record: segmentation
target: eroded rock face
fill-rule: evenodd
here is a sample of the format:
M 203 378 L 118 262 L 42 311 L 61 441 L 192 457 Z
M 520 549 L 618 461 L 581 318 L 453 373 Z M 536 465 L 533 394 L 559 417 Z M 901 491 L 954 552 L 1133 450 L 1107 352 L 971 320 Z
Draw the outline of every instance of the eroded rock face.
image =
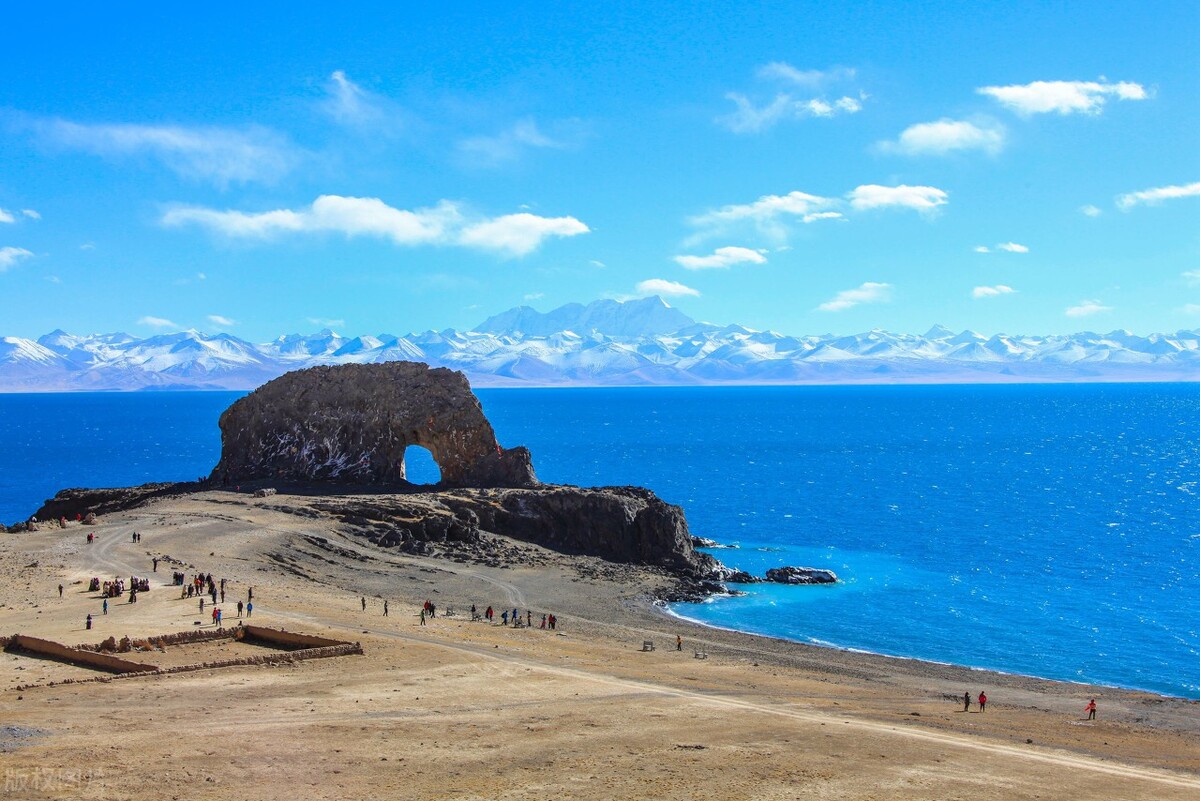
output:
M 766 573 L 766 581 L 788 584 L 825 584 L 836 583 L 838 579 L 834 571 L 809 567 L 796 567 L 787 566 L 769 569 Z
M 527 448 L 502 449 L 463 373 L 412 362 L 389 362 L 377 364 L 316 367 L 285 374 L 236 402 L 221 415 L 222 457 L 209 479 L 219 485 L 265 480 L 302 483 L 318 481 L 376 485 L 397 484 L 406 480 L 404 451 L 414 444 L 428 449 L 441 470 L 443 485 L 462 487 L 530 487 L 538 484 Z

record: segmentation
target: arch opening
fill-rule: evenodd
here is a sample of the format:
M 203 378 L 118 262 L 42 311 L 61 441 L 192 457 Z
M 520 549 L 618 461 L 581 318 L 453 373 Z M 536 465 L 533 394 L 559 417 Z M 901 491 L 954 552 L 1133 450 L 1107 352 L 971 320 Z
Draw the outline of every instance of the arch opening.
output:
M 441 469 L 430 450 L 420 445 L 408 445 L 405 449 L 403 457 L 403 474 L 407 482 L 416 485 L 433 485 L 440 484 L 443 479 Z

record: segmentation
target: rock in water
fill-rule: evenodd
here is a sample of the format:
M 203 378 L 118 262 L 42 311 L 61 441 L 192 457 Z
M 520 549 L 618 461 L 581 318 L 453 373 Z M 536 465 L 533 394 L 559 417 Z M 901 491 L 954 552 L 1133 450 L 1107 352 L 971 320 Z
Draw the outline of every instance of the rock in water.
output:
M 441 471 L 441 485 L 457 487 L 530 487 L 538 485 L 526 447 L 502 449 L 463 373 L 411 361 L 317 367 L 293 372 L 269 382 L 232 405 L 221 417 L 222 457 L 209 479 L 219 486 L 267 479 L 308 484 L 315 481 L 381 485 L 405 483 L 405 450 L 414 444 L 428 449 Z
M 770 568 L 766 573 L 766 581 L 788 584 L 823 584 L 836 583 L 838 579 L 835 573 L 829 570 L 807 567 L 788 567 Z

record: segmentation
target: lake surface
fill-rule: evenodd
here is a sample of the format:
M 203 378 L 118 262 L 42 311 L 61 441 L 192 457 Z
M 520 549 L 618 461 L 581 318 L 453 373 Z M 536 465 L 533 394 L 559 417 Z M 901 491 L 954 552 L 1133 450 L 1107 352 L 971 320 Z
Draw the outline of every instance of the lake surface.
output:
M 693 533 L 736 547 L 712 551 L 724 563 L 760 574 L 773 565 L 806 565 L 833 569 L 843 580 L 833 587 L 747 586 L 748 596 L 673 606 L 676 613 L 705 623 L 823 644 L 1069 680 L 1105 683 L 1200 699 L 1200 477 L 1200 384 L 483 390 L 479 394 L 504 446 L 529 445 L 540 479 L 566 484 L 639 484 L 684 507 Z M 59 488 L 191 479 L 208 472 L 219 458 L 218 416 L 240 393 L 0 395 L 0 521 L 22 520 Z M 413 449 L 409 470 L 413 480 L 436 480 L 436 468 L 423 451 Z

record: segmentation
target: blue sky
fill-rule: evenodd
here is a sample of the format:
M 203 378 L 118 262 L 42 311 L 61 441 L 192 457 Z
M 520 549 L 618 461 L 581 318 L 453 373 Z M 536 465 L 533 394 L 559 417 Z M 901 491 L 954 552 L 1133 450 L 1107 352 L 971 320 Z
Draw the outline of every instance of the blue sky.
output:
M 1050 333 L 1127 328 L 1139 333 L 1200 327 L 1200 20 L 1194 3 L 657 3 L 651 4 L 466 3 L 442 10 L 350 3 L 299 12 L 295 4 L 208 4 L 190 15 L 156 6 L 118 10 L 52 4 L 7 9 L 0 61 L 0 335 L 35 336 L 50 330 L 151 332 L 191 327 L 259 340 L 329 324 L 354 334 L 468 327 L 505 308 L 659 294 L 695 318 L 793 333 L 850 333 L 877 327 L 918 334 L 935 323 L 989 333 Z

